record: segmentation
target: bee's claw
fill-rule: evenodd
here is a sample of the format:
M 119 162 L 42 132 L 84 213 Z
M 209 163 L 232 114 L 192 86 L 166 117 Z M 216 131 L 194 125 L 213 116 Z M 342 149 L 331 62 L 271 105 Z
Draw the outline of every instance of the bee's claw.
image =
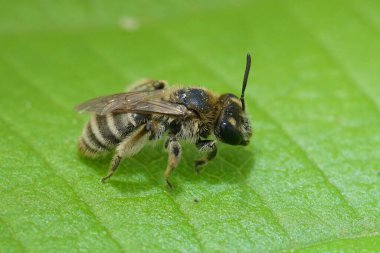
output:
M 205 161 L 201 160 L 196 160 L 194 164 L 195 168 L 195 174 L 198 175 L 199 175 L 200 171 L 200 167 L 206 163 Z
M 170 191 L 174 190 L 173 189 L 173 185 L 168 181 L 170 180 L 166 179 L 166 183 Z
M 107 176 L 105 178 L 104 176 L 101 180 L 101 183 L 106 183 L 106 181 L 111 177 Z

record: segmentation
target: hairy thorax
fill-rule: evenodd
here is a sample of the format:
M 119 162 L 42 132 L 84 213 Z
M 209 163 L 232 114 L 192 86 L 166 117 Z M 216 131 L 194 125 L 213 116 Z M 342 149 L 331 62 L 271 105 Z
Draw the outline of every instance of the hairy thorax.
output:
M 211 92 L 206 89 L 200 88 L 193 88 L 180 88 L 171 94 L 170 101 L 186 106 L 186 108 L 190 110 L 195 114 L 183 118 L 177 119 L 171 124 L 170 129 L 171 131 L 176 133 L 176 136 L 182 139 L 187 139 L 194 142 L 201 137 L 206 137 L 213 133 L 213 131 L 218 109 L 215 102 L 217 98 Z

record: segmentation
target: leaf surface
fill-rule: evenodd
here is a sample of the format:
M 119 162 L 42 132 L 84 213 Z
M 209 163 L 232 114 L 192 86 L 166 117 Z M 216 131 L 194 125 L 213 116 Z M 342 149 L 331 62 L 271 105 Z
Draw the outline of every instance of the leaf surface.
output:
M 380 179 L 378 175 L 380 151 L 380 15 L 380 3 L 376 1 L 311 1 L 296 4 L 292 1 L 226 1 L 186 3 L 182 1 L 139 2 L 121 1 L 22 1 L 2 2 L 0 13 L 0 133 L 0 189 L 0 252 L 69 252 L 73 251 L 146 252 L 355 252 L 380 252 Z M 106 184 L 100 184 L 100 178 L 106 173 L 110 157 L 93 161 L 78 157 L 75 144 L 88 117 L 74 113 L 74 105 L 94 97 L 123 91 L 126 85 L 143 77 L 165 79 L 174 84 L 203 86 L 220 93 L 230 92 L 239 95 L 247 51 L 253 53 L 253 69 L 246 92 L 247 108 L 253 123 L 254 135 L 251 144 L 245 148 L 220 144 L 217 157 L 196 177 L 192 163 L 199 156 L 191 145 L 184 144 L 181 164 L 172 176 L 174 192 L 168 192 L 164 186 L 162 173 L 166 166 L 167 155 L 161 147 L 163 143 L 145 147 L 141 153 L 123 163 L 117 174 Z

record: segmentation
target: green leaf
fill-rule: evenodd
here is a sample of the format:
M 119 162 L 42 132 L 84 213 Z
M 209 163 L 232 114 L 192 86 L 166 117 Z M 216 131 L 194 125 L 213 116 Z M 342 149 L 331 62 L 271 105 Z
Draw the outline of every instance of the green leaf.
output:
M 0 12 L 0 160 L 0 201 L 0 252 L 70 252 L 74 251 L 111 252 L 380 252 L 380 247 L 380 145 L 380 28 L 380 1 L 329 0 L 299 2 L 287 1 L 191 1 L 143 1 L 2 1 Z M 123 163 L 117 174 L 106 184 L 100 184 L 100 178 L 106 174 L 110 157 L 98 160 L 81 159 L 76 153 L 76 142 L 88 117 L 73 112 L 74 105 L 97 96 L 123 91 L 128 83 L 143 77 L 165 79 L 172 83 L 204 86 L 219 93 L 229 92 L 239 94 L 247 52 L 253 53 L 253 67 L 246 94 L 248 111 L 254 125 L 254 136 L 249 147 L 237 147 L 220 144 L 217 157 L 198 176 L 194 175 L 193 162 L 197 155 L 194 147 L 184 143 L 184 154 L 180 165 L 172 177 L 174 192 L 166 191 L 162 175 L 168 157 L 161 147 L 163 143 L 145 147 L 141 153 Z

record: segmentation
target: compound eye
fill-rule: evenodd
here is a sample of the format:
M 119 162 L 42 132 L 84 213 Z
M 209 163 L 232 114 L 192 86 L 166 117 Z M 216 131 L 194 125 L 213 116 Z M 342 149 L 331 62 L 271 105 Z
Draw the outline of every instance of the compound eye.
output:
M 219 121 L 218 132 L 217 137 L 222 141 L 229 144 L 233 145 L 237 145 L 241 144 L 243 138 L 238 126 L 238 123 L 236 119 L 232 117 L 230 117 L 226 119 L 221 119 L 220 123 Z

